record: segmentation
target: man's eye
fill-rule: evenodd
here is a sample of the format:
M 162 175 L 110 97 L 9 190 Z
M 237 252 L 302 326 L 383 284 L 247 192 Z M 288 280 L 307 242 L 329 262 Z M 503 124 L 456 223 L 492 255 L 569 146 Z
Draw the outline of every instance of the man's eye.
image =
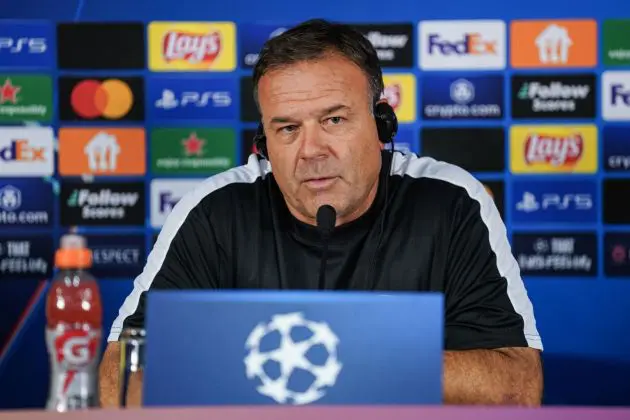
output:
M 295 125 L 289 125 L 291 126 L 287 126 L 280 128 L 280 132 L 291 133 L 297 128 Z
M 330 117 L 328 120 L 334 125 L 340 124 L 343 120 L 343 118 L 341 117 L 336 116 L 334 117 Z

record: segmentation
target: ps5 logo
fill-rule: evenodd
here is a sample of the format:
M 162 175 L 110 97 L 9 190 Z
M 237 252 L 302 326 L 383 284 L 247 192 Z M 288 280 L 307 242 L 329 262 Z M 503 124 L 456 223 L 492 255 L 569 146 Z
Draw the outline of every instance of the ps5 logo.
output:
M 525 191 L 521 200 L 516 205 L 516 210 L 528 213 L 553 209 L 562 211 L 570 209 L 579 210 L 591 210 L 593 207 L 593 199 L 592 194 L 556 194 L 554 193 L 542 194 L 540 202 L 537 199 L 535 194 Z
M 204 108 L 209 105 L 216 108 L 222 108 L 231 106 L 232 102 L 232 98 L 230 92 L 226 91 L 186 91 L 177 96 L 174 91 L 168 89 L 163 89 L 161 98 L 155 102 L 155 106 L 161 109 L 168 110 L 177 108 L 191 107 Z
M 48 47 L 46 38 L 18 37 L 0 37 L 0 54 L 6 54 L 4 53 L 13 54 L 25 53 L 32 54 L 41 54 L 46 52 Z

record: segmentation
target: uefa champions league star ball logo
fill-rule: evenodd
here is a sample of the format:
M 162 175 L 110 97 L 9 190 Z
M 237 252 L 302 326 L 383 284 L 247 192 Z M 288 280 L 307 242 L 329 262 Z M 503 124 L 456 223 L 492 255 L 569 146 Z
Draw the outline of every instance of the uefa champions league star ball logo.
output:
M 327 323 L 306 320 L 301 312 L 274 315 L 269 323 L 260 323 L 251 332 L 246 342 L 247 355 L 244 360 L 247 378 L 260 380 L 260 384 L 256 389 L 261 394 L 271 398 L 279 404 L 287 404 L 302 405 L 311 403 L 323 397 L 327 388 L 334 386 L 342 367 L 337 357 L 337 348 L 339 340 Z M 300 390 L 292 389 L 292 377 L 300 370 L 308 372 L 310 378 L 308 386 L 304 387 L 300 386 Z M 261 351 L 261 342 L 271 334 L 279 335 L 280 339 L 279 345 L 272 350 Z M 326 353 L 324 363 L 316 363 L 309 359 L 309 351 L 317 347 L 323 347 Z M 310 337 L 303 340 L 295 340 L 291 332 L 298 328 L 305 329 L 310 333 Z M 270 374 L 270 364 L 276 364 L 279 368 L 279 375 Z

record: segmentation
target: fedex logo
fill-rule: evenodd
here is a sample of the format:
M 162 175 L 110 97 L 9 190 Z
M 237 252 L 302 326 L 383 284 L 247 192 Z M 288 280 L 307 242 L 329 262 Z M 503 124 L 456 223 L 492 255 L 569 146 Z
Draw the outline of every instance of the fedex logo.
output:
M 614 106 L 621 105 L 630 106 L 630 89 L 625 88 L 625 86 L 621 84 L 615 84 L 611 86 L 612 105 Z
M 602 103 L 602 112 L 604 120 L 615 121 L 626 121 L 630 120 L 630 71 L 608 71 L 603 73 L 602 78 L 602 90 L 603 94 Z
M 35 147 L 30 144 L 28 139 L 18 139 L 16 140 L 12 140 L 9 145 L 3 148 L 0 148 L 0 159 L 6 162 L 11 161 L 31 162 L 40 161 L 46 161 L 45 151 L 46 153 L 45 147 Z
M 428 52 L 431 56 L 436 53 L 440 53 L 444 55 L 449 55 L 454 54 L 459 55 L 470 54 L 474 55 L 493 54 L 497 53 L 497 40 L 485 40 L 482 38 L 482 34 L 476 33 L 471 34 L 465 34 L 461 40 L 453 42 L 441 38 L 440 34 L 430 34 L 428 38 Z
M 597 181 L 584 181 L 568 180 L 522 181 L 514 181 L 512 203 L 514 222 L 519 223 L 597 223 L 597 208 L 596 204 L 597 194 Z
M 203 180 L 199 179 L 156 179 L 151 182 L 151 196 L 150 200 L 151 204 L 151 213 L 150 217 L 152 227 L 157 228 L 161 228 L 173 210 L 177 203 L 197 186 Z
M 463 69 L 476 70 L 505 69 L 506 63 L 506 29 L 504 21 L 486 20 L 460 21 L 423 21 L 419 23 L 419 48 L 420 68 L 424 70 L 459 70 Z
M 170 192 L 164 192 L 160 194 L 159 205 L 159 209 L 161 213 L 170 213 L 174 207 L 179 201 L 182 198 L 178 196 L 176 197 Z
M 48 176 L 53 174 L 53 165 L 54 155 L 53 151 L 54 137 L 53 130 L 48 127 L 31 127 L 27 128 L 17 127 L 7 127 L 5 128 L 0 128 L 0 173 L 4 176 Z

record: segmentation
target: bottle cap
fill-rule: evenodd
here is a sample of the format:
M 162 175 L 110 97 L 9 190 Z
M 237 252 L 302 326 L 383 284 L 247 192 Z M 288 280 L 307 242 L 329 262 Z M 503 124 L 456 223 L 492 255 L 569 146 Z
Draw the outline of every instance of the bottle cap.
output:
M 87 242 L 85 238 L 76 234 L 65 234 L 60 240 L 60 247 L 55 254 L 55 267 L 62 269 L 85 269 L 91 267 L 92 263 L 92 254 L 91 250 L 87 248 Z

